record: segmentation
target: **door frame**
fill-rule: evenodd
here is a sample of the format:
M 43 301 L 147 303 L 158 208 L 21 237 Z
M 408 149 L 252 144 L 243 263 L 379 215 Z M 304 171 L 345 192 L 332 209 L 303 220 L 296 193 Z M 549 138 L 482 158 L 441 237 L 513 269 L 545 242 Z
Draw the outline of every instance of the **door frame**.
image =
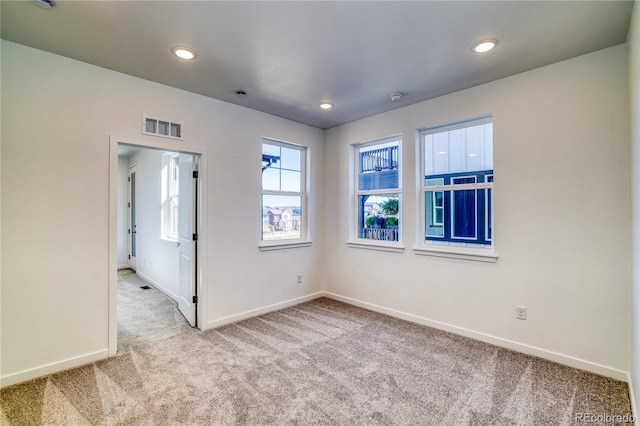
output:
M 108 227 L 109 231 L 108 264 L 108 298 L 109 302 L 107 315 L 108 327 L 108 346 L 109 356 L 115 356 L 117 352 L 117 245 L 118 238 L 117 229 L 118 162 L 118 148 L 120 144 L 143 148 L 199 155 L 199 173 L 197 184 L 196 226 L 198 230 L 198 247 L 196 255 L 196 273 L 198 299 L 197 320 L 198 328 L 202 329 L 203 325 L 208 323 L 207 312 L 207 285 L 206 287 L 208 266 L 207 257 L 207 221 L 202 219 L 207 217 L 207 195 L 208 191 L 207 168 L 207 149 L 201 146 L 184 144 L 180 142 L 148 141 L 110 135 L 109 140 L 109 188 Z
M 137 240 L 132 234 L 137 233 L 133 226 L 137 227 L 137 208 L 138 184 L 137 175 L 138 177 L 137 164 L 134 163 L 128 167 L 127 175 L 128 177 L 127 188 L 128 192 L 127 197 L 127 201 L 128 205 L 127 210 L 127 224 L 128 234 L 127 232 L 128 253 L 127 266 L 137 272 Z M 136 177 L 132 182 L 131 177 L 135 173 Z M 133 255 L 135 250 L 136 256 Z M 136 246 L 134 250 L 134 244 Z

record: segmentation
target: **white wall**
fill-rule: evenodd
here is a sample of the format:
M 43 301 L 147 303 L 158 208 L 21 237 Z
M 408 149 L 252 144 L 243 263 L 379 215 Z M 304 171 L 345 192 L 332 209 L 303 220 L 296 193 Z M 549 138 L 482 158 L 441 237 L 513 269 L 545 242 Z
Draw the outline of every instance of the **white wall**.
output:
M 330 129 L 325 136 L 326 187 L 323 214 L 338 226 L 326 228 L 328 291 L 358 303 L 406 314 L 416 320 L 625 379 L 629 361 L 630 201 L 629 133 L 626 46 L 622 45 Z M 416 242 L 415 129 L 487 114 L 493 114 L 494 132 L 495 202 L 495 248 L 500 259 L 494 264 L 417 255 L 411 251 Z M 390 253 L 348 247 L 350 198 L 349 175 L 349 144 L 402 133 L 403 235 L 404 253 Z M 515 320 L 515 305 L 527 306 L 528 320 Z
M 206 328 L 326 289 L 337 295 L 403 312 L 483 338 L 492 336 L 526 351 L 532 348 L 607 374 L 627 371 L 630 363 L 629 290 L 631 275 L 629 127 L 626 46 L 616 47 L 324 131 L 11 43 L 2 40 L 2 154 L 2 282 L 0 351 L 2 386 L 106 356 L 108 343 L 108 312 L 109 134 L 150 142 L 157 139 L 140 133 L 142 113 L 184 122 L 185 142 L 207 150 L 208 192 L 206 250 L 208 256 Z M 488 113 L 494 116 L 495 223 L 497 263 L 491 264 L 413 255 L 415 237 L 415 129 Z M 349 215 L 349 144 L 403 133 L 403 253 L 385 253 L 347 247 Z M 310 146 L 311 163 L 311 248 L 260 252 L 260 143 L 264 136 Z M 514 305 L 527 305 L 528 320 L 515 321 Z M 635 110 L 634 144 L 639 147 Z M 297 273 L 303 273 L 303 284 L 296 284 Z
M 627 41 L 629 58 L 630 112 L 631 119 L 632 171 L 632 201 L 633 205 L 632 214 L 633 221 L 632 234 L 632 269 L 633 273 L 631 295 L 631 337 L 632 347 L 630 361 L 630 369 L 631 383 L 635 400 L 635 408 L 640 407 L 640 264 L 640 13 L 638 2 L 635 2 Z
M 128 210 L 127 205 L 128 201 L 128 186 L 127 182 L 128 174 L 128 157 L 119 157 L 118 168 L 118 176 L 117 219 L 117 232 L 118 236 L 117 245 L 117 269 L 126 268 L 128 264 L 128 256 L 129 252 L 128 247 Z
M 142 149 L 129 158 L 129 167 L 136 163 L 137 189 L 137 248 L 136 267 L 137 273 L 177 302 L 179 291 L 179 249 L 176 242 L 161 238 L 161 188 L 162 184 L 161 175 L 163 150 Z
M 2 237 L 1 374 L 2 386 L 108 356 L 109 167 L 109 134 L 153 142 L 159 138 L 140 134 L 143 113 L 184 123 L 184 144 L 203 146 L 208 156 L 207 233 L 208 272 L 205 328 L 246 313 L 319 292 L 324 287 L 321 263 L 322 242 L 318 215 L 311 215 L 312 247 L 260 253 L 261 140 L 265 136 L 309 146 L 311 162 L 310 212 L 316 210 L 323 190 L 323 131 L 297 123 L 4 41 L 1 45 L 2 76 Z M 296 284 L 297 273 L 303 273 L 303 284 Z

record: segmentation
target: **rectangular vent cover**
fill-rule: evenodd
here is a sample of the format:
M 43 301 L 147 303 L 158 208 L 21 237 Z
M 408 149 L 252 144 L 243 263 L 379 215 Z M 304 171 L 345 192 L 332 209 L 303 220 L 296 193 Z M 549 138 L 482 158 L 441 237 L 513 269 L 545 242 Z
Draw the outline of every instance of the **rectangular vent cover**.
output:
M 182 140 L 182 124 L 165 120 L 154 118 L 147 116 L 143 116 L 143 120 L 142 133 L 144 134 L 169 138 L 174 139 Z

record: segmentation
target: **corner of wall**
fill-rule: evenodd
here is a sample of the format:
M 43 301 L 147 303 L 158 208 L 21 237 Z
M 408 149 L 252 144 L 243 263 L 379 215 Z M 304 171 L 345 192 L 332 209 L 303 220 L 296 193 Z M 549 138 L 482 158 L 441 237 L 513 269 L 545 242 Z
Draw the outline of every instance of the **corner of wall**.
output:
M 635 0 L 627 40 L 629 71 L 629 87 L 631 150 L 631 172 L 632 226 L 632 280 L 630 290 L 630 310 L 631 320 L 629 382 L 630 396 L 634 418 L 638 418 L 637 408 L 640 404 L 639 395 L 634 392 L 635 385 L 640 384 L 640 75 L 640 26 L 640 9 L 639 2 Z

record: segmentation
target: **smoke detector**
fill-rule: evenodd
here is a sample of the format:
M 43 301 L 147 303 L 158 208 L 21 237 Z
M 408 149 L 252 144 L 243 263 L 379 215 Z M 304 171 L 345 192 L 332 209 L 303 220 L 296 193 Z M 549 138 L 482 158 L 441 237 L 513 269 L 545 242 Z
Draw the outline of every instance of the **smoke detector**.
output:
M 33 3 L 37 6 L 43 9 L 52 9 L 56 4 L 55 0 L 33 0 Z
M 404 94 L 400 92 L 395 92 L 391 94 L 390 93 L 389 97 L 392 102 L 396 102 L 399 101 L 403 98 Z

